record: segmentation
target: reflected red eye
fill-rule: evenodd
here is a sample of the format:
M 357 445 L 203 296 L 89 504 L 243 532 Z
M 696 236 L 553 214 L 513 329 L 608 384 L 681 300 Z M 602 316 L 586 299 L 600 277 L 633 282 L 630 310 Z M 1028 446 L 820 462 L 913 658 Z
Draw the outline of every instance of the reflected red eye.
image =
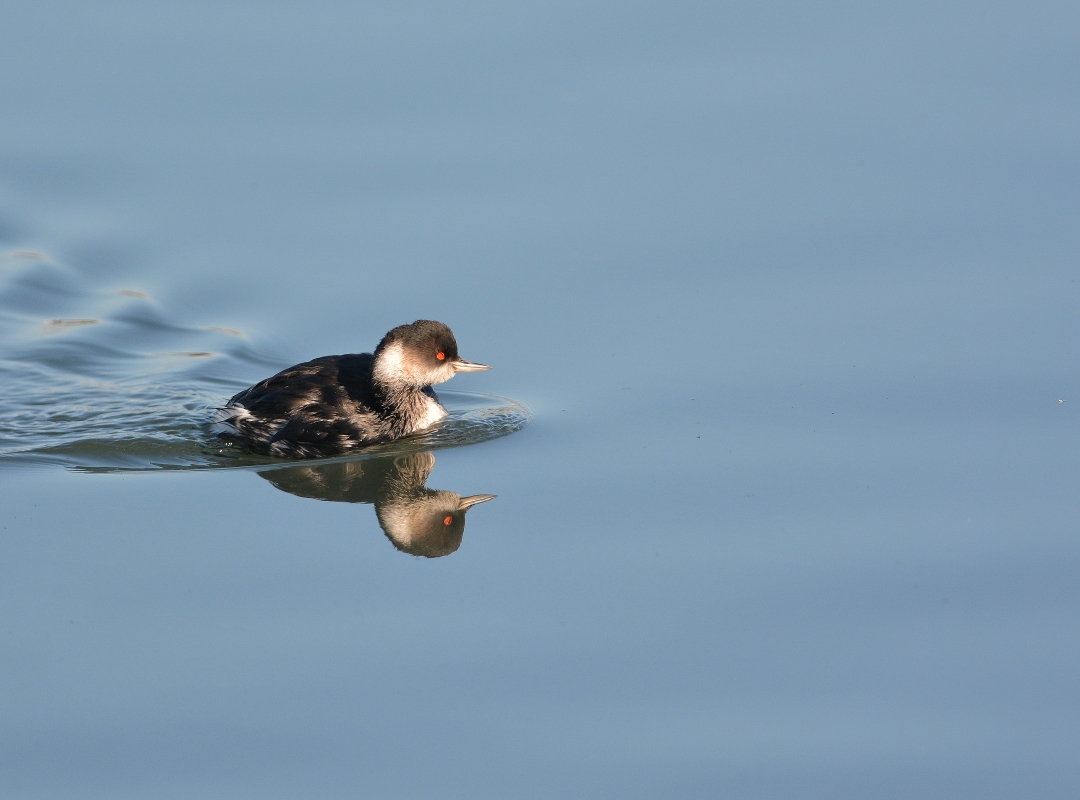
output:
M 441 361 L 445 359 L 445 353 L 440 351 L 436 355 L 437 359 Z
M 443 519 L 443 524 L 447 526 L 451 525 L 452 521 L 452 516 L 448 516 Z

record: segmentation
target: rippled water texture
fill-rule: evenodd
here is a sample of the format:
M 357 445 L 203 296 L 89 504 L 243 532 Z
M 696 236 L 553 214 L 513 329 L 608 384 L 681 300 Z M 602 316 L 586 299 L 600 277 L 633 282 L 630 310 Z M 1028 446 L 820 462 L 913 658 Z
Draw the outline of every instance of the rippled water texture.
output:
M 17 251 L 0 255 L 0 431 L 0 469 L 5 464 L 50 463 L 86 470 L 235 467 L 283 463 L 221 446 L 207 434 L 206 423 L 212 411 L 249 383 L 241 376 L 260 372 L 267 377 L 286 365 L 259 351 L 241 332 L 221 327 L 184 325 L 137 288 L 98 288 L 74 270 L 35 252 Z M 448 418 L 430 430 L 393 443 L 367 448 L 360 456 L 412 452 L 476 443 L 521 429 L 529 417 L 525 407 L 508 399 L 450 391 L 438 392 L 449 412 Z
M 1075 800 L 1080 779 L 1080 177 L 1080 3 L 1055 2 L 487 3 L 240 3 L 2 0 L 0 25 L 0 800 L 540 800 L 589 798 L 707 800 Z M 453 415 L 428 433 L 341 459 L 269 462 L 213 447 L 204 426 L 211 408 L 281 368 L 327 354 L 371 351 L 388 329 L 421 317 L 449 324 L 465 358 L 494 367 L 437 387 Z

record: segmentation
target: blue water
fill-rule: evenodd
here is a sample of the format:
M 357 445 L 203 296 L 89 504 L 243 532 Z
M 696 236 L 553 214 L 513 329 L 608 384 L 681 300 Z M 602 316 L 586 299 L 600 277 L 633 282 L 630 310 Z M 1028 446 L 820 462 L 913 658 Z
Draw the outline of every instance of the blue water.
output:
M 1080 543 L 1078 164 L 1080 11 L 1072 4 L 768 5 L 244 5 L 7 3 L 0 10 L 0 645 L 0 796 L 16 798 L 572 797 L 1073 798 L 1080 783 Z M 449 323 L 466 357 L 495 367 L 444 386 L 452 417 L 439 432 L 356 458 L 300 466 L 220 453 L 204 433 L 207 414 L 239 389 L 290 364 L 329 353 L 370 351 L 389 328 L 422 317 Z M 428 509 L 483 496 L 447 538 L 421 537 Z

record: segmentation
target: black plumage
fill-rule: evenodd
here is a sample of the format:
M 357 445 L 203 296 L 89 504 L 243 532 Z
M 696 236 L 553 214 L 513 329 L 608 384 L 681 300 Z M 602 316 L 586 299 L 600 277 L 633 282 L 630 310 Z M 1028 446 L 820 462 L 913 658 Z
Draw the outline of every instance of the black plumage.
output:
M 349 354 L 323 357 L 292 366 L 237 394 L 216 414 L 213 430 L 222 438 L 264 455 L 306 458 L 342 454 L 364 446 L 405 436 L 432 425 L 447 414 L 430 386 L 445 381 L 460 371 L 476 371 L 490 368 L 460 359 L 455 338 L 448 327 L 436 321 L 421 320 L 389 331 L 372 354 Z

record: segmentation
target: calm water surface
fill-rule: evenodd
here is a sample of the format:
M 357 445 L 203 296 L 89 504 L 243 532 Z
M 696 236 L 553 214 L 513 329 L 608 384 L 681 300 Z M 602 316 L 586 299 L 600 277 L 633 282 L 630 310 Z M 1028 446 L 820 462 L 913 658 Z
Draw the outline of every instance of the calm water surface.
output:
M 623 4 L 320 6 L 7 2 L 0 17 L 0 647 L 0 795 L 6 798 L 560 798 L 567 797 L 1074 798 L 1080 786 L 1080 474 L 1079 285 L 1080 12 L 1072 4 L 820 5 Z M 422 317 L 449 323 L 467 357 L 495 367 L 445 386 L 451 418 L 437 431 L 357 457 L 297 465 L 222 453 L 204 436 L 207 413 L 241 388 L 290 364 L 329 353 L 370 351 L 389 328 Z

